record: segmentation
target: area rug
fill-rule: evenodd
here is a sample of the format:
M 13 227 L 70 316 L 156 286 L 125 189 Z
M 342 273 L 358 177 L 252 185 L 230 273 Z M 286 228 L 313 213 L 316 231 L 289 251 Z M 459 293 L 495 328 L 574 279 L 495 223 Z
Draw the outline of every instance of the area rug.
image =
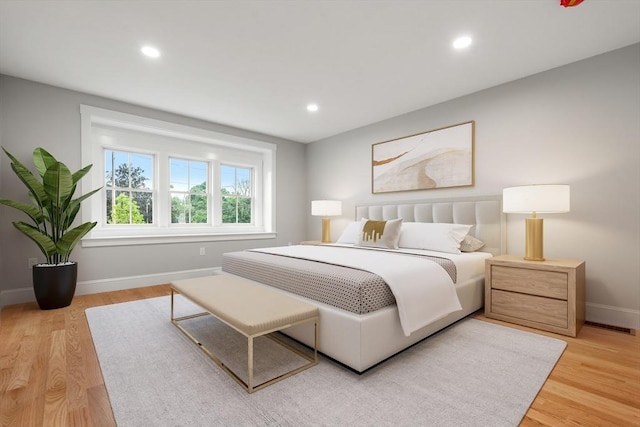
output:
M 567 345 L 563 341 L 468 318 L 419 343 L 360 375 L 322 356 L 318 365 L 252 394 L 247 393 L 170 322 L 170 297 L 155 298 L 87 309 L 86 313 L 117 426 L 253 426 L 257 425 L 276 426 L 517 426 Z M 183 325 L 194 335 L 236 369 L 246 366 L 246 339 L 210 316 L 193 319 Z M 281 368 L 287 369 L 299 362 L 285 354 L 270 339 L 255 342 L 256 370 L 267 377 Z M 177 296 L 175 313 L 182 315 L 198 312 L 198 307 Z

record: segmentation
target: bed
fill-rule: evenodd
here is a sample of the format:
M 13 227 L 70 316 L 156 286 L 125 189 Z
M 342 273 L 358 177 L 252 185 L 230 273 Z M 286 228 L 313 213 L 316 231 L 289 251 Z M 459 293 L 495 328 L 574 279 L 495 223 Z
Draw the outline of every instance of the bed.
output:
M 316 305 L 319 310 L 319 351 L 358 372 L 362 372 L 432 334 L 482 308 L 484 293 L 484 259 L 502 253 L 505 245 L 504 223 L 500 196 L 479 198 L 356 206 L 353 224 L 349 225 L 336 244 L 315 246 L 299 245 L 227 253 L 223 255 L 222 269 L 225 273 L 241 276 Z M 470 226 L 468 236 L 479 240 L 484 244 L 481 248 L 464 253 L 442 252 L 423 247 L 391 249 L 380 247 L 363 247 L 350 239 L 348 230 L 357 228 L 362 219 L 402 223 L 404 237 L 412 227 L 436 227 L 440 224 L 462 224 Z M 416 287 L 400 294 L 396 282 L 404 286 L 413 279 L 406 274 L 414 268 L 419 278 L 428 277 L 421 269 L 428 268 L 429 283 L 450 282 L 448 290 L 442 285 L 439 293 L 453 292 L 456 306 L 447 306 L 440 297 L 423 299 L 417 311 L 412 292 L 426 292 Z M 287 334 L 308 345 L 313 345 L 308 339 L 313 335 L 306 325 L 288 329 Z M 423 262 L 425 258 L 435 262 Z

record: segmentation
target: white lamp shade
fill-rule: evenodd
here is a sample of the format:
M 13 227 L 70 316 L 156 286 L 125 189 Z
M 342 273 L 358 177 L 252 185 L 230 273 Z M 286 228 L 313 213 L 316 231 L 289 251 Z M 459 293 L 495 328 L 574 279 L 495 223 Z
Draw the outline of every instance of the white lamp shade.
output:
M 342 205 L 341 201 L 325 200 L 317 200 L 312 202 L 312 215 L 317 216 L 321 216 L 325 217 L 332 216 L 338 216 L 342 214 Z
M 529 185 L 506 188 L 503 191 L 503 212 L 508 213 L 564 213 L 570 211 L 570 185 Z

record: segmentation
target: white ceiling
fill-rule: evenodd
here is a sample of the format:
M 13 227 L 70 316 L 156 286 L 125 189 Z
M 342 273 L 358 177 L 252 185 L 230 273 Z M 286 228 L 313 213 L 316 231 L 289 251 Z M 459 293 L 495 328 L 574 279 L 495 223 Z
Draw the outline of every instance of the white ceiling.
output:
M 1 1 L 0 6 L 0 73 L 85 92 L 301 142 L 310 142 L 614 49 L 640 42 L 640 0 L 588 0 L 576 7 L 561 8 L 559 0 L 516 0 L 310 1 Z M 475 41 L 467 51 L 453 51 L 451 41 L 461 34 L 471 35 Z M 159 47 L 163 55 L 154 61 L 141 55 L 139 49 L 144 43 Z M 321 107 L 317 113 L 307 113 L 305 106 L 314 101 Z

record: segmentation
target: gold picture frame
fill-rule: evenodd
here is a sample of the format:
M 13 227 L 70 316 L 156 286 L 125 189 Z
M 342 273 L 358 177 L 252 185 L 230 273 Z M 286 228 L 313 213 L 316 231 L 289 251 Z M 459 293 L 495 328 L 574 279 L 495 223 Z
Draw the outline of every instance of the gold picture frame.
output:
M 470 186 L 474 186 L 474 155 L 475 121 L 470 121 L 396 139 L 378 143 L 372 145 L 372 194 L 380 193 L 431 189 Z

